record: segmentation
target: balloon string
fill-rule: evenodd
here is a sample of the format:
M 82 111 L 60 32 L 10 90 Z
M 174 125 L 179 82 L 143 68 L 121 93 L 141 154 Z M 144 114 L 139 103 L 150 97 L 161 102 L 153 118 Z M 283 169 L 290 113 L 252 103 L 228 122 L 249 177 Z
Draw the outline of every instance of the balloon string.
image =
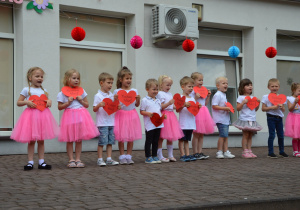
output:
M 76 19 L 76 28 L 77 26 L 77 17 Z

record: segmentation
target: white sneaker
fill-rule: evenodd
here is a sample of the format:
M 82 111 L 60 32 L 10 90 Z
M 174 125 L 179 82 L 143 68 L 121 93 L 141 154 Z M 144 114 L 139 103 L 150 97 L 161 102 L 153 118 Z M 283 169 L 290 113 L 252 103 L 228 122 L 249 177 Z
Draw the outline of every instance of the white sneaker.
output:
M 99 160 L 98 158 L 97 163 L 97 165 L 101 166 L 99 167 L 106 166 L 106 162 L 105 164 L 104 160 Z
M 218 151 L 216 154 L 216 158 L 219 159 L 224 159 L 224 156 L 222 151 Z
M 115 161 L 112 159 L 111 160 L 107 160 L 106 163 L 106 165 L 112 165 L 110 166 L 119 165 L 119 162 Z
M 235 158 L 235 155 L 231 154 L 231 153 L 228 149 L 225 153 L 224 151 L 224 157 L 227 158 L 231 158 L 229 159 L 234 158 Z

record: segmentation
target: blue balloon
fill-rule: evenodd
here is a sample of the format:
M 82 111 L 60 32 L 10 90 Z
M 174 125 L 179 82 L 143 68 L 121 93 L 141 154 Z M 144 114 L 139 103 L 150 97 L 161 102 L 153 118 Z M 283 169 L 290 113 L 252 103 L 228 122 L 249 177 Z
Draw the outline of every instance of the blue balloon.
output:
M 238 56 L 240 53 L 240 51 L 238 47 L 234 46 L 233 46 L 228 49 L 228 53 L 230 57 L 234 58 L 238 57 Z

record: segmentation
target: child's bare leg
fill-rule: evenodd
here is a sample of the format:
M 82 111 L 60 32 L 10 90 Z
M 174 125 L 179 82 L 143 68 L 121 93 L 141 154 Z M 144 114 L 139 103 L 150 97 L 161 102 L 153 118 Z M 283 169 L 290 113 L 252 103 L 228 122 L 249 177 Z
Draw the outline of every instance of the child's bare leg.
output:
M 183 140 L 178 140 L 178 145 L 180 152 L 180 156 L 181 156 L 185 155 L 184 150 L 183 144 Z
M 224 137 L 219 137 L 217 147 L 218 151 L 222 151 L 223 149 L 224 141 Z
M 251 150 L 252 144 L 252 139 L 253 133 L 252 132 L 248 132 L 248 136 L 247 147 L 248 150 Z
M 163 140 L 162 138 L 159 138 L 158 145 L 158 149 L 162 148 Z
M 223 150 L 224 152 L 228 151 L 228 137 L 224 138 L 224 139 L 223 143 L 224 141 L 223 146 Z
M 249 137 L 249 132 L 247 131 L 243 131 L 242 144 L 242 148 L 243 150 L 247 149 L 247 145 Z
M 198 146 L 197 149 L 198 153 L 202 153 L 203 143 L 203 139 L 204 135 L 203 134 L 199 134 L 198 142 Z
M 193 154 L 199 153 L 198 149 L 199 139 L 199 133 L 194 133 L 196 132 L 193 133 L 192 144 Z
M 80 159 L 82 148 L 82 141 L 78 142 L 76 142 L 75 145 L 75 157 L 76 159 L 74 160 L 79 161 L 80 161 Z
M 189 155 L 189 142 L 188 141 L 184 141 L 184 147 L 185 153 L 188 157 Z
M 98 151 L 97 149 L 98 157 L 99 158 L 103 158 L 103 146 L 102 145 L 98 145 Z
M 42 139 L 41 141 L 37 141 L 38 145 L 38 155 L 39 159 L 44 159 L 44 147 L 45 149 L 44 145 L 44 141 Z
M 124 142 L 118 142 L 119 149 L 120 155 L 124 155 Z M 127 146 L 128 146 L 128 145 L 127 144 Z
M 133 144 L 133 142 L 128 142 L 127 145 L 127 154 L 130 155 L 132 154 Z M 124 149 L 124 148 L 123 147 L 123 149 Z
M 35 141 L 32 141 L 28 143 L 28 161 L 33 161 L 34 151 Z
M 73 142 L 67 142 L 66 145 L 67 154 L 69 158 L 69 161 L 74 161 L 73 154 Z
M 107 157 L 111 157 L 112 155 L 112 145 L 110 144 L 109 143 L 106 147 L 107 153 Z

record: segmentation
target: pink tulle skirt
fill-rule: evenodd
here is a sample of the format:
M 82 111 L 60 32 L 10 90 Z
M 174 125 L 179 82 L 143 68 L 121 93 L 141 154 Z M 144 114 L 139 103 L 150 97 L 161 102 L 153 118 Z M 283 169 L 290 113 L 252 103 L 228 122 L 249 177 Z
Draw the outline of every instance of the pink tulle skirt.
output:
M 164 126 L 165 127 L 161 128 L 160 138 L 169 140 L 170 141 L 177 141 L 177 140 L 182 138 L 184 135 L 181 129 L 177 118 L 173 111 L 162 110 L 162 114 L 165 114 L 167 117 L 168 118 L 163 121 Z
M 211 116 L 207 107 L 206 106 L 202 106 L 199 111 L 195 118 L 196 124 L 196 130 L 193 131 L 196 133 L 206 134 L 210 134 L 214 133 L 214 130 L 215 124 Z
M 115 115 L 115 127 L 114 129 L 115 139 L 120 142 L 132 142 L 136 140 L 142 139 L 142 133 L 140 119 L 136 110 L 134 109 L 129 111 L 121 110 L 117 111 Z
M 292 138 L 300 138 L 300 114 L 292 113 L 290 112 L 287 116 L 285 124 L 285 133 L 284 131 L 285 136 L 288 136 Z
M 15 126 L 13 130 L 10 138 L 18 142 L 24 143 L 28 143 L 32 141 L 52 139 L 57 137 L 59 132 L 59 128 L 57 123 L 54 118 L 49 108 L 47 108 L 43 111 L 41 111 L 37 109 L 30 108 L 26 108 L 21 115 Z
M 262 130 L 262 126 L 258 123 L 255 121 L 243 121 L 239 119 L 232 123 L 232 125 L 233 125 L 237 128 L 241 130 L 250 131 L 258 131 Z
M 58 140 L 61 142 L 79 142 L 83 140 L 89 140 L 96 137 L 100 135 L 100 134 L 91 116 L 86 108 L 80 108 L 78 109 L 65 109 L 61 119 L 60 126 L 60 131 Z

